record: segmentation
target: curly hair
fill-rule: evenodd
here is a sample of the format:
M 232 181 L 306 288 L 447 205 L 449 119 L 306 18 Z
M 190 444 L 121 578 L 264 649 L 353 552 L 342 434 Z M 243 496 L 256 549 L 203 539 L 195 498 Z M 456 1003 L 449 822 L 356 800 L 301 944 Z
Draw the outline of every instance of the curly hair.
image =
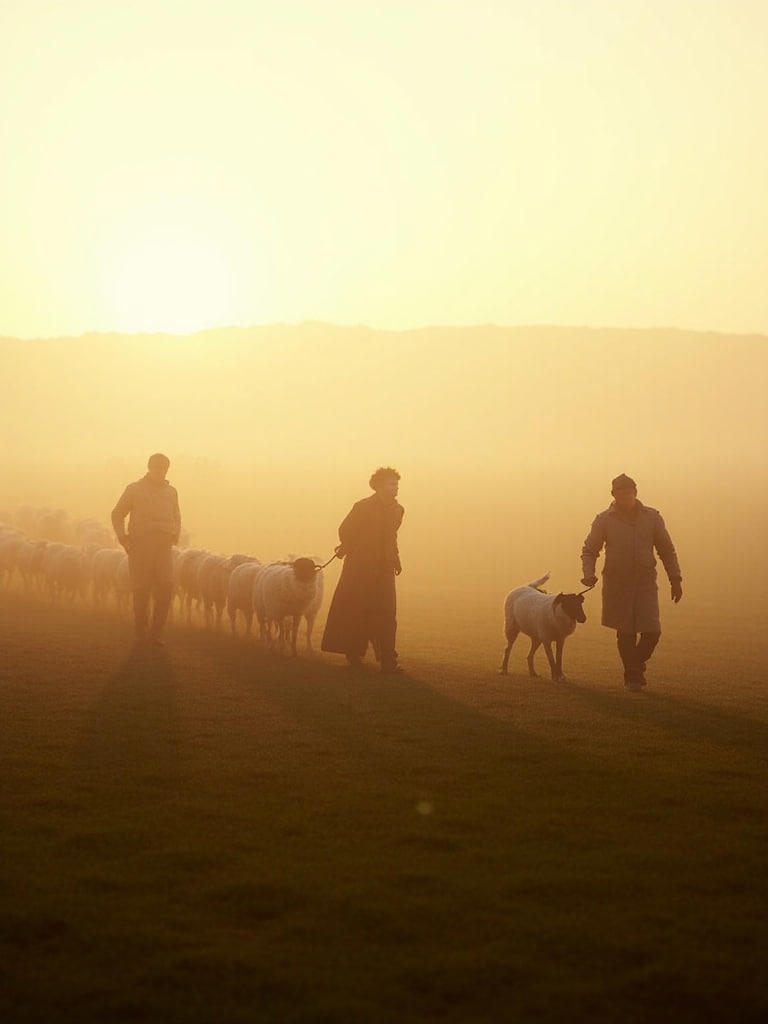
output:
M 380 483 L 389 477 L 400 481 L 400 474 L 393 467 L 378 467 L 369 480 L 369 485 L 371 489 L 376 490 Z

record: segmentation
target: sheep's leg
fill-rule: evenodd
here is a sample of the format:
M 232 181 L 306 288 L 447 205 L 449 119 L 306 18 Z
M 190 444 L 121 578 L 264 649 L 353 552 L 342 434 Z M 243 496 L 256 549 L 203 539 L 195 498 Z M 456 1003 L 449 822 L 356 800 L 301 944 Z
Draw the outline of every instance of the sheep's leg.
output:
M 552 651 L 551 640 L 546 640 L 543 644 L 550 667 L 552 680 L 557 682 L 559 679 L 559 672 Z
M 565 679 L 562 668 L 562 663 L 564 644 L 564 638 L 558 638 L 556 642 L 556 654 L 555 661 L 556 659 L 557 679 L 561 680 Z
M 300 619 L 300 615 L 294 615 L 291 621 L 291 625 L 290 629 L 291 633 L 291 653 L 293 657 L 297 657 L 297 645 L 298 631 Z
M 538 675 L 535 670 L 533 662 L 535 654 L 541 644 L 541 640 L 532 636 L 530 649 L 527 658 L 527 662 L 529 670 L 529 675 L 532 677 L 537 677 Z M 551 651 L 550 653 L 550 659 L 551 657 Z
M 305 615 L 306 625 L 306 648 L 307 652 L 313 652 L 312 639 L 312 635 L 315 618 L 314 614 L 310 617 Z
M 508 674 L 508 661 L 512 647 L 519 633 L 519 629 L 514 628 L 507 631 L 507 646 L 504 652 L 503 659 L 499 670 L 500 674 Z
M 250 637 L 252 631 L 252 627 L 253 619 L 254 614 L 252 609 L 246 609 L 244 613 L 245 620 L 246 626 L 246 635 Z

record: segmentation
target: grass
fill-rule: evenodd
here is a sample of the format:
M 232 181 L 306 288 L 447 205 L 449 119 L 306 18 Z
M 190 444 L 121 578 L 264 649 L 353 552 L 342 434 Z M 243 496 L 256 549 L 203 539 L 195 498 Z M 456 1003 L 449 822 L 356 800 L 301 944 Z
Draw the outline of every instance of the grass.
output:
M 402 636 L 414 651 L 407 678 L 382 678 L 369 668 L 356 673 L 324 659 L 279 660 L 241 639 L 175 626 L 167 650 L 131 653 L 126 622 L 106 614 L 66 607 L 51 609 L 16 592 L 0 593 L 1 804 L 0 969 L 4 974 L 5 1021 L 351 1022 L 428 1021 L 763 1021 L 768 1011 L 768 981 L 765 976 L 768 728 L 760 650 L 741 651 L 738 666 L 724 644 L 695 668 L 669 644 L 647 694 L 629 695 L 618 686 L 609 634 L 597 630 L 565 655 L 574 680 L 563 685 L 495 672 L 499 642 L 489 655 L 482 644 L 463 661 L 424 645 L 427 630 Z M 513 652 L 512 673 L 524 668 L 523 650 Z

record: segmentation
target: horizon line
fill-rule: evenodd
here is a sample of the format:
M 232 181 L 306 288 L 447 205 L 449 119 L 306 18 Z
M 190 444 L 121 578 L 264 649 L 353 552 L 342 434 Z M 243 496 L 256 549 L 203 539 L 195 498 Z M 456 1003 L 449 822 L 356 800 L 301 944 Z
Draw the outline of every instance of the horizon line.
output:
M 661 324 L 641 327 L 635 326 L 546 323 L 542 322 L 520 323 L 502 323 L 490 321 L 464 324 L 440 323 L 431 323 L 403 328 L 379 327 L 360 322 L 354 323 L 337 322 L 313 319 L 297 321 L 274 321 L 259 323 L 210 326 L 186 331 L 152 330 L 90 329 L 76 333 L 72 332 L 46 335 L 17 335 L 0 333 L 0 340 L 35 341 L 79 340 L 88 337 L 164 337 L 176 339 L 190 338 L 221 331 L 254 331 L 276 329 L 332 328 L 338 330 L 356 330 L 374 333 L 399 335 L 432 331 L 493 330 L 571 330 L 600 332 L 604 331 L 646 333 L 657 332 L 677 332 L 683 334 L 716 335 L 732 337 L 757 338 L 768 340 L 768 331 L 756 331 L 695 328 Z

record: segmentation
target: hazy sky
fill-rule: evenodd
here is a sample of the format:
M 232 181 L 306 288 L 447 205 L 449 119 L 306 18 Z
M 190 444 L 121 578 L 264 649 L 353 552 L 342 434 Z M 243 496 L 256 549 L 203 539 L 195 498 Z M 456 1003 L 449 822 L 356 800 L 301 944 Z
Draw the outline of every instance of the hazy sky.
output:
M 0 333 L 25 337 L 100 330 L 191 330 L 207 326 L 315 319 L 399 328 L 434 323 L 542 323 L 678 327 L 768 333 L 768 60 L 768 4 L 763 0 L 237 0 L 65 0 L 0 0 L 0 144 L 4 158 L 0 200 Z

